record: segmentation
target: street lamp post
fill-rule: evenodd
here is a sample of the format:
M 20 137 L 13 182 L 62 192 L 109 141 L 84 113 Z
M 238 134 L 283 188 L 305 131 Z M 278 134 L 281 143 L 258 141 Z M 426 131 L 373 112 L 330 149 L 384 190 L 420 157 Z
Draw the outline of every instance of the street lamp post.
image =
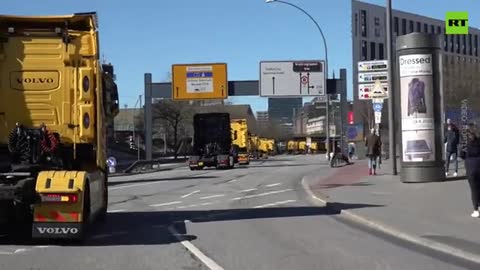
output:
M 388 72 L 388 87 L 389 95 L 388 104 L 389 126 L 389 157 L 392 163 L 392 174 L 397 176 L 397 163 L 396 150 L 395 123 L 394 125 L 395 117 L 395 110 L 394 106 L 395 102 L 395 93 L 393 87 L 393 57 L 394 57 L 392 45 L 392 0 L 386 0 L 386 28 L 387 38 L 386 42 L 387 46 Z
M 324 46 L 325 60 L 325 70 L 326 82 L 328 79 L 328 60 L 327 45 L 325 37 L 321 28 L 314 18 L 307 12 L 303 9 L 298 6 L 288 2 L 281 0 L 267 0 L 264 2 L 269 3 L 271 3 L 276 2 L 288 5 L 295 8 L 299 10 L 310 18 L 313 23 L 315 24 L 321 35 L 323 42 Z M 330 114 L 329 110 L 330 100 L 329 95 L 327 92 L 328 89 L 326 89 L 326 140 L 327 156 L 329 160 L 330 158 Z M 325 84 L 325 88 L 327 87 Z

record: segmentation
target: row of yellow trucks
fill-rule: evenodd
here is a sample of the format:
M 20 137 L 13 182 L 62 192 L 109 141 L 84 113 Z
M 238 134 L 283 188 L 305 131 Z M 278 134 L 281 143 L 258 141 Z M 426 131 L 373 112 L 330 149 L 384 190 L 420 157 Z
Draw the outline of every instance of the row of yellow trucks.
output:
M 317 142 L 313 142 L 308 146 L 306 141 L 291 140 L 287 142 L 287 153 L 290 154 L 313 154 L 318 152 L 319 148 L 318 149 L 318 144 Z
M 247 120 L 245 119 L 231 119 L 231 127 L 232 143 L 234 147 L 238 154 L 238 163 L 241 165 L 248 165 L 251 158 L 259 159 L 260 158 L 266 158 L 276 154 L 276 147 L 274 139 L 263 138 L 250 133 L 248 129 Z

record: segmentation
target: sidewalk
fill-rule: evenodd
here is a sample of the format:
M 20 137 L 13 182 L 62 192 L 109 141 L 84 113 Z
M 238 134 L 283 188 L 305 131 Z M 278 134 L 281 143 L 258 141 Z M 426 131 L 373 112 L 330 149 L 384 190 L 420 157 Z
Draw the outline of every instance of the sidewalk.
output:
M 470 217 L 472 209 L 468 184 L 465 179 L 449 180 L 442 182 L 406 184 L 401 182 L 399 176 L 388 175 L 391 171 L 389 161 L 385 160 L 377 176 L 369 176 L 366 161 L 358 161 L 353 165 L 332 170 L 328 176 L 309 175 L 304 178 L 304 187 L 309 189 L 310 193 L 318 198 L 334 205 L 351 204 L 364 204 L 366 207 L 345 210 L 341 211 L 356 221 L 407 241 L 415 243 L 473 261 L 480 262 L 480 219 Z M 463 175 L 465 171 L 459 171 L 459 175 Z

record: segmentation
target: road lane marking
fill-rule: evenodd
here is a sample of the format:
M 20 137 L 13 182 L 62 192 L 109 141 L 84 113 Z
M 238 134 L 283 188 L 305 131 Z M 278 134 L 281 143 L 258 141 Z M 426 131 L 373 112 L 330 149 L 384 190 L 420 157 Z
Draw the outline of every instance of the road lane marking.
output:
M 237 181 L 237 179 L 234 179 L 227 182 L 228 183 L 232 183 Z
M 179 242 L 187 249 L 201 261 L 211 270 L 225 270 L 214 261 L 208 257 L 200 250 L 196 247 L 189 241 L 183 239 L 182 235 L 179 234 L 173 227 L 174 226 L 170 226 L 168 229 L 172 235 L 176 237 Z
M 154 182 L 144 183 L 128 185 L 124 186 L 114 187 L 109 187 L 110 190 L 112 190 L 128 188 L 141 186 L 148 185 L 156 184 L 170 182 L 167 180 L 159 182 Z
M 290 191 L 293 191 L 293 189 L 283 189 L 285 190 L 280 190 L 274 191 L 263 193 L 238 197 L 231 199 L 232 200 L 238 200 L 251 198 L 258 197 L 260 197 L 275 194 L 282 193 Z
M 124 212 L 127 210 L 123 209 L 120 209 L 116 210 L 110 210 L 106 211 L 109 213 L 113 213 Z
M 191 207 L 192 208 L 200 206 L 197 204 L 191 204 L 193 205 L 189 205 L 185 207 Z
M 237 192 L 243 193 L 244 192 L 248 192 L 257 190 L 257 188 L 250 188 L 252 189 L 247 189 L 239 191 Z
M 186 206 L 181 206 L 177 207 L 177 209 L 183 209 L 188 207 Z
M 287 201 L 282 201 L 268 204 L 256 206 L 252 207 L 255 208 L 263 208 L 273 206 L 282 205 L 280 204 L 285 204 L 293 202 L 296 202 L 296 200 L 285 200 Z
M 183 203 L 180 201 L 172 201 L 174 202 L 170 202 L 158 204 L 150 205 L 152 207 L 157 207 L 171 205 Z
M 6 252 L 0 251 L 0 255 L 12 255 L 15 253 L 10 252 Z
M 184 195 L 182 196 L 181 197 L 181 198 L 185 198 L 190 196 L 196 193 L 200 192 L 200 190 L 196 190 L 192 192 Z
M 276 184 L 271 184 L 265 186 L 267 187 L 273 187 L 281 185 L 281 183 L 274 183 Z
M 226 195 L 222 194 L 217 194 L 219 195 L 214 195 L 202 197 L 200 199 L 204 200 L 202 199 L 208 199 L 220 197 L 224 197 Z
M 27 249 L 23 248 L 19 249 L 16 249 L 14 252 L 15 254 L 20 253 L 27 251 Z
M 209 202 L 205 203 L 199 204 L 199 206 L 204 206 L 213 204 L 215 202 Z

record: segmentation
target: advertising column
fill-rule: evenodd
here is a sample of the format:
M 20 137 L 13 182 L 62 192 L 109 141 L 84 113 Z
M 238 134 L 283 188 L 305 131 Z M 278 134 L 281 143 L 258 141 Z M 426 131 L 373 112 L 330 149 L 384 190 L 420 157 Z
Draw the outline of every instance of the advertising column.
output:
M 401 133 L 401 156 L 402 163 L 401 178 L 402 182 L 423 182 L 440 181 L 445 178 L 442 154 L 442 144 L 441 140 L 442 132 L 441 70 L 440 41 L 438 36 L 420 33 L 413 33 L 397 38 L 397 60 L 398 66 L 397 83 L 400 97 Z

